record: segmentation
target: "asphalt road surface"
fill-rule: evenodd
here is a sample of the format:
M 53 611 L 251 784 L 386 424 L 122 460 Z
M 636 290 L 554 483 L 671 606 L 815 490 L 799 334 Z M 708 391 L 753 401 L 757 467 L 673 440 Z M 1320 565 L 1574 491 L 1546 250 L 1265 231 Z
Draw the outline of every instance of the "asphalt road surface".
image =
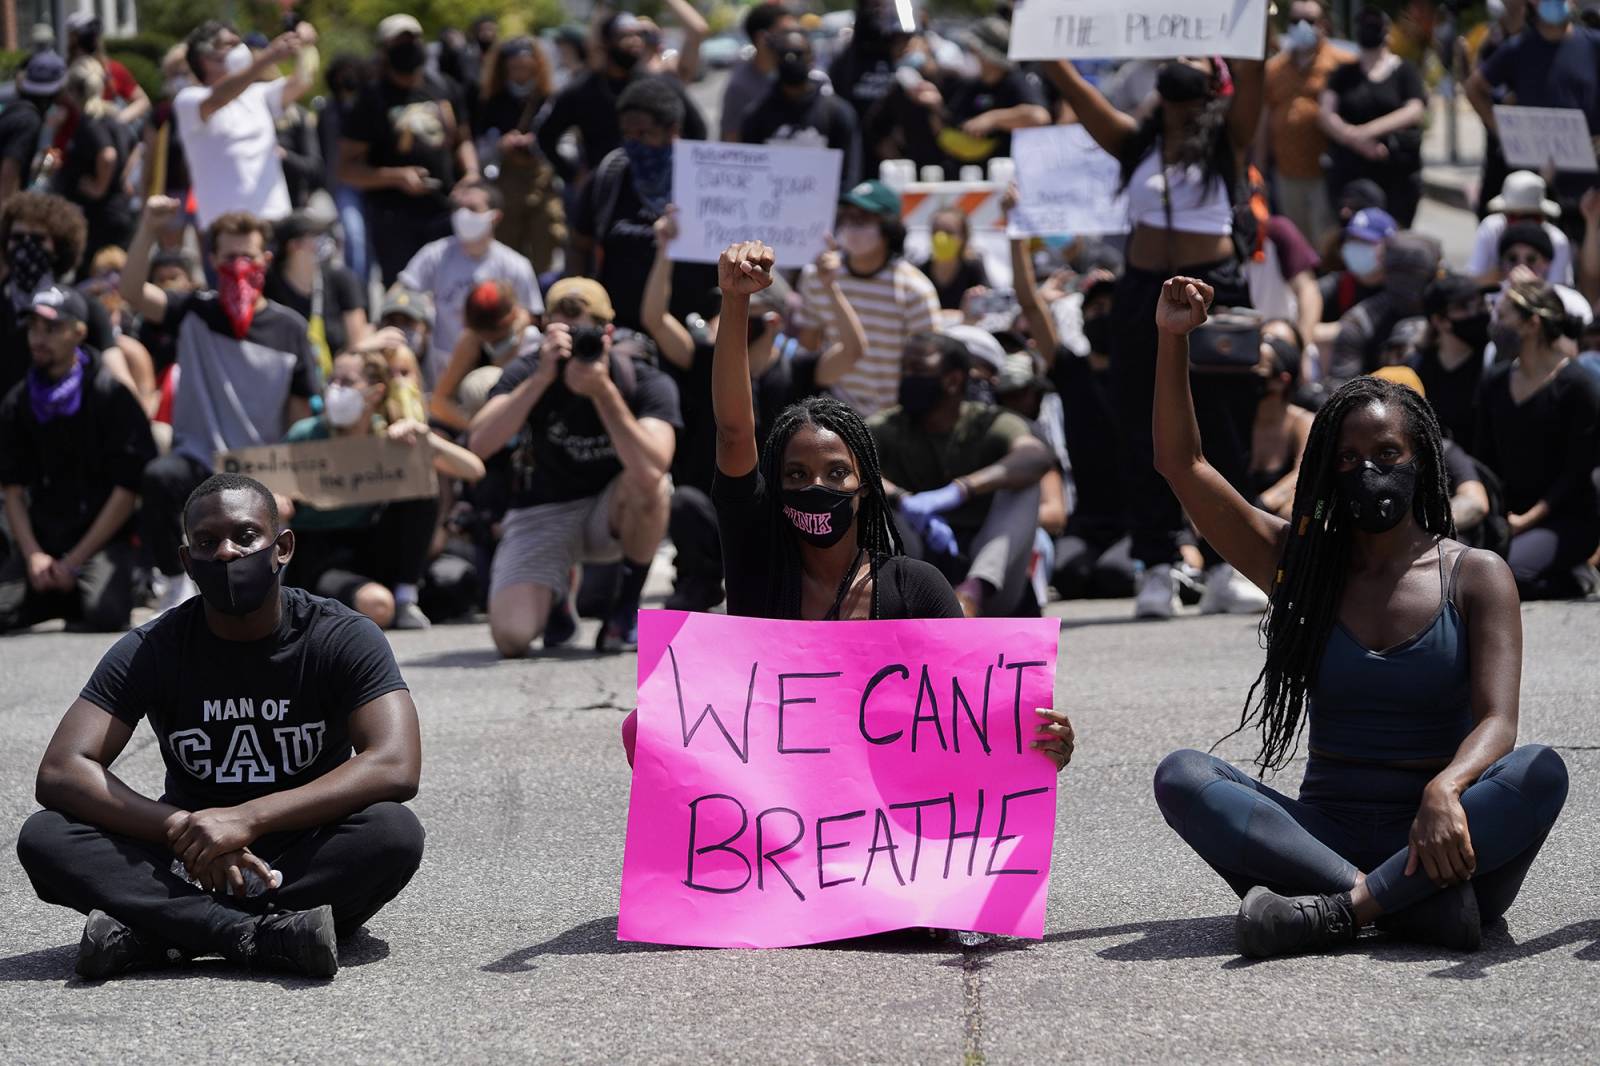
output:
M 1571 797 L 1514 909 L 1474 956 L 1397 945 L 1373 934 L 1333 956 L 1249 963 L 1233 953 L 1231 893 L 1162 823 L 1148 786 L 1156 761 L 1176 746 L 1205 746 L 1230 729 L 1260 661 L 1252 619 L 1215 618 L 1132 624 L 1127 602 L 1075 604 L 1065 614 L 1057 704 L 1073 713 L 1081 748 L 1063 783 L 1044 941 L 999 941 L 975 950 L 891 936 L 820 948 L 759 951 L 672 950 L 616 942 L 616 913 L 629 777 L 616 737 L 634 690 L 634 657 L 597 659 L 585 654 L 497 663 L 482 625 L 394 635 L 393 645 L 421 712 L 425 747 L 423 790 L 413 806 L 429 831 L 427 855 L 413 884 L 343 952 L 343 971 L 330 983 L 237 973 L 216 962 L 89 985 L 71 975 L 82 918 L 35 900 L 9 846 L 0 856 L 0 1058 L 7 1062 L 188 1062 L 979 1063 L 1215 1061 L 1342 1062 L 1595 1061 L 1600 1052 L 1600 910 L 1595 903 L 1600 737 L 1594 699 L 1600 606 L 1558 603 L 1527 608 L 1522 738 L 1556 744 L 1571 768 Z M 110 638 L 49 632 L 0 640 L 0 821 L 10 835 L 33 808 L 32 773 L 48 735 Z M 160 758 L 144 726 L 117 768 L 138 789 L 159 790 Z M 1231 741 L 1222 753 L 1248 758 L 1248 742 Z

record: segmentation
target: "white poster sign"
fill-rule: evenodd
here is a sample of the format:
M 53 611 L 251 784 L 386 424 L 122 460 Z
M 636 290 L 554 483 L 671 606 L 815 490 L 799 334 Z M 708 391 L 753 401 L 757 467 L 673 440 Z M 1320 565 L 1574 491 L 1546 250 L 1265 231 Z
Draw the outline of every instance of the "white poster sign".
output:
M 839 150 L 775 145 L 749 145 L 679 140 L 674 145 L 672 199 L 676 206 L 679 235 L 669 248 L 673 261 L 714 263 L 731 242 L 759 240 L 774 247 L 779 265 L 787 267 L 808 263 L 822 252 L 833 229 L 839 194 L 842 154 Z
M 1267 0 L 1027 0 L 1014 10 L 1009 55 L 1018 60 L 1130 58 L 1165 58 L 1183 55 L 1219 55 L 1227 57 L 1261 59 L 1265 54 Z
M 1012 152 L 1020 201 L 1010 215 L 1006 236 L 1012 238 L 1121 233 L 1129 231 L 1126 198 L 1120 194 L 1120 166 L 1116 159 L 1097 145 L 1081 125 L 1040 127 L 1013 132 Z
M 1580 109 L 1547 108 L 1514 106 L 1495 106 L 1494 110 L 1503 152 L 1507 163 L 1513 167 L 1541 171 L 1553 161 L 1556 170 L 1592 173 L 1597 171 L 1596 148 L 1584 114 Z

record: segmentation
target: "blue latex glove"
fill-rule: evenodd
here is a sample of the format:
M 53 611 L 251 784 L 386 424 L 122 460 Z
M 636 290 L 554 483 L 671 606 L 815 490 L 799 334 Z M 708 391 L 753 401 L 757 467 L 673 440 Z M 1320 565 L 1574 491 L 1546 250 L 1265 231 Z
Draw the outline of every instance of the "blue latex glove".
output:
M 900 504 L 901 512 L 915 525 L 919 525 L 922 519 L 947 512 L 961 505 L 966 500 L 966 492 L 959 483 L 953 481 L 944 487 L 903 497 Z
M 956 537 L 948 523 L 936 516 L 927 516 L 926 527 L 921 531 L 926 546 L 933 552 L 953 557 L 959 552 Z

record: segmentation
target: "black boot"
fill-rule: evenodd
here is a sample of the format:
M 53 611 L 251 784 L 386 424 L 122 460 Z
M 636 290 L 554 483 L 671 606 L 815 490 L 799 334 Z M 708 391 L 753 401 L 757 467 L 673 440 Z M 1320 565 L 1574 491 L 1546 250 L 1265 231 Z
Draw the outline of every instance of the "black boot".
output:
M 253 927 L 245 953 L 247 962 L 252 968 L 285 971 L 310 977 L 331 978 L 337 973 L 339 965 L 334 921 L 331 906 L 324 905 L 311 910 L 281 912 L 250 920 Z
M 1476 951 L 1481 947 L 1482 925 L 1476 894 L 1470 882 L 1462 882 L 1434 894 L 1416 904 L 1393 913 L 1380 916 L 1375 923 L 1379 929 L 1399 939 L 1466 952 Z
M 158 968 L 177 964 L 187 960 L 187 954 L 176 948 L 170 948 L 142 937 L 121 922 L 101 910 L 92 910 L 88 916 L 80 943 L 75 971 L 88 980 L 99 980 L 134 970 Z
M 1279 895 L 1262 886 L 1251 889 L 1242 901 L 1236 920 L 1236 938 L 1239 952 L 1246 957 L 1263 958 L 1306 951 L 1353 942 L 1358 930 L 1349 893 L 1288 897 Z

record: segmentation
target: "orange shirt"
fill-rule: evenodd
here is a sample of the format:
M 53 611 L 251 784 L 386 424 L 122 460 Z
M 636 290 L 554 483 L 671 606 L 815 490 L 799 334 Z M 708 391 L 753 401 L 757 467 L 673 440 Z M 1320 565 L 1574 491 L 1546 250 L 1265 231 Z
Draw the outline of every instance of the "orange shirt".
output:
M 1302 67 L 1290 51 L 1280 52 L 1266 63 L 1264 90 L 1271 150 L 1279 174 L 1289 178 L 1306 179 L 1321 177 L 1320 157 L 1326 149 L 1326 139 L 1318 127 L 1319 98 L 1332 71 L 1356 59 L 1355 55 L 1336 48 L 1324 41 L 1319 47 L 1311 63 Z

